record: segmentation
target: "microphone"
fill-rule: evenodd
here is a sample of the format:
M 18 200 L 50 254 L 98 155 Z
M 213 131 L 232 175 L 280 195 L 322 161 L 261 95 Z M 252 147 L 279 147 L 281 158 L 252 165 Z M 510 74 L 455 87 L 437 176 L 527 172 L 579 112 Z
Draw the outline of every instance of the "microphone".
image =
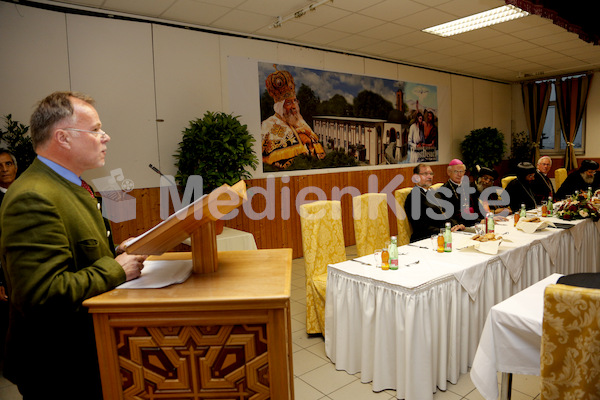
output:
M 171 184 L 175 186 L 177 185 L 174 183 L 168 178 L 158 169 L 151 164 L 149 164 L 149 168 L 150 168 L 155 172 L 164 178 Z

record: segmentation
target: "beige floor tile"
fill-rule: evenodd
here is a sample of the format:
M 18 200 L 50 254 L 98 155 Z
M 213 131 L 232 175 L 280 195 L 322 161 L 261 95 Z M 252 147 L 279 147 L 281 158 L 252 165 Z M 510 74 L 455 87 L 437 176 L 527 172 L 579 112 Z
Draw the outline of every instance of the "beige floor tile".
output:
M 294 387 L 295 399 L 302 400 L 317 400 L 323 398 L 323 393 L 322 393 L 305 382 L 301 379 L 296 377 L 294 380 Z
M 304 330 L 292 332 L 292 342 L 298 344 L 301 348 L 306 348 L 311 346 L 318 342 L 323 340 L 323 337 L 319 335 L 308 335 Z
M 433 400 L 459 400 L 463 398 L 462 396 L 448 390 L 444 391 L 438 390 L 433 396 Z
M 364 384 L 357 380 L 329 394 L 328 397 L 334 400 L 389 400 L 395 397 L 386 391 L 378 392 L 373 392 L 371 384 Z
M 513 379 L 512 383 L 513 393 L 517 391 L 527 395 L 531 397 L 536 397 L 540 392 L 540 377 L 532 375 L 513 375 Z
M 329 364 L 326 360 L 310 352 L 305 349 L 302 349 L 293 353 L 293 372 L 296 377 L 301 377 L 305 374 L 315 370 L 324 365 Z
M 306 350 L 322 358 L 328 362 L 331 362 L 327 356 L 326 355 L 325 349 L 325 345 L 324 341 L 320 341 L 306 348 Z
M 470 378 L 469 372 L 465 374 L 462 374 L 459 378 L 458 382 L 456 384 L 452 384 L 448 381 L 447 387 L 447 391 L 457 394 L 461 396 L 465 396 L 469 393 L 473 391 L 475 387 Z
M 324 394 L 328 396 L 335 391 L 355 381 L 358 381 L 356 377 L 341 371 L 337 371 L 332 363 L 328 363 L 321 359 L 324 363 L 324 365 L 298 376 L 304 381 Z M 313 357 L 320 358 L 313 354 L 311 353 Z

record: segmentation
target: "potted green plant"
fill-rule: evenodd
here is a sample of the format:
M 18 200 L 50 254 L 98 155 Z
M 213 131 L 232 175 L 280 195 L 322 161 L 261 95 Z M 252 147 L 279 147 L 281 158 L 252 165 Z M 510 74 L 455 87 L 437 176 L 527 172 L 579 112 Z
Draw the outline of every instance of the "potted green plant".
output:
M 17 161 L 18 172 L 19 174 L 24 171 L 33 161 L 36 156 L 32 145 L 32 141 L 28 131 L 29 131 L 29 127 L 17 121 L 12 119 L 12 115 L 8 114 L 3 118 L 5 123 L 5 129 L 0 128 L 0 147 L 4 147 L 14 155 Z
M 512 135 L 511 146 L 511 154 L 509 162 L 510 169 L 512 173 L 515 173 L 517 164 L 524 161 L 536 163 L 533 159 L 535 150 L 534 145 L 529 136 L 526 132 L 522 131 Z
M 242 179 L 252 178 L 247 168 L 251 167 L 255 171 L 259 161 L 253 150 L 254 138 L 249 132 L 246 125 L 242 125 L 236 116 L 220 112 L 213 112 L 207 111 L 201 119 L 192 120 L 184 131 L 182 140 L 175 155 L 177 169 L 176 180 L 181 187 L 185 187 L 190 176 L 195 175 L 201 176 L 203 181 L 203 193 L 207 194 L 224 184 L 233 185 Z M 222 230 L 222 221 L 217 230 Z
M 504 135 L 496 128 L 487 127 L 473 130 L 468 134 L 460 144 L 460 148 L 462 155 L 462 160 L 468 171 L 472 172 L 476 170 L 476 165 L 492 168 L 500 163 L 506 150 L 506 145 L 504 141 Z

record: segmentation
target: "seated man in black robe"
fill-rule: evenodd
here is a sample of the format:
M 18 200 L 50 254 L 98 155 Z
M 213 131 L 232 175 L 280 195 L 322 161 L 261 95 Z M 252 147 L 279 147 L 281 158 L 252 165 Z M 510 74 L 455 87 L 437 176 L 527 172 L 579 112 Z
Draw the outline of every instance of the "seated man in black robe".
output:
M 466 168 L 462 161 L 458 159 L 453 159 L 449 164 L 447 168 L 448 180 L 444 184 L 437 192 L 437 197 L 441 199 L 446 200 L 452 204 L 453 210 L 452 218 L 459 223 L 468 226 L 472 226 L 480 220 L 476 200 L 472 195 L 476 192 L 470 185 L 467 177 L 465 176 Z
M 417 241 L 431 236 L 431 235 L 439 233 L 440 229 L 445 227 L 445 222 L 450 222 L 452 226 L 452 231 L 460 230 L 464 230 L 464 225 L 456 223 L 458 222 L 450 217 L 453 212 L 451 202 L 437 198 L 434 190 L 430 190 L 433 180 L 433 172 L 430 166 L 423 164 L 419 164 L 414 169 L 413 181 L 416 185 L 408 196 L 405 203 L 404 208 L 408 219 L 413 231 L 411 238 L 411 242 Z
M 512 211 L 516 213 L 521 209 L 521 205 L 524 204 L 527 210 L 537 208 L 537 204 L 533 190 L 531 185 L 535 178 L 535 174 L 536 170 L 532 163 L 528 162 L 522 162 L 517 165 L 517 178 L 512 180 L 506 187 L 506 191 L 510 197 L 510 201 L 509 205 Z
M 596 170 L 599 168 L 598 162 L 591 160 L 583 160 L 579 169 L 570 173 L 562 184 L 558 189 L 556 193 L 556 200 L 562 200 L 572 195 L 577 191 L 583 192 L 587 192 L 588 188 L 591 187 L 593 192 L 600 188 L 597 186 L 600 182 L 595 179 Z
M 547 201 L 549 197 L 555 198 L 555 191 L 551 180 L 547 175 L 551 168 L 552 164 L 551 158 L 548 156 L 541 156 L 537 163 L 537 167 L 534 180 L 532 184 L 532 188 L 537 204 L 541 204 L 543 201 Z
M 493 212 L 494 214 L 498 214 L 506 210 L 505 214 L 510 213 L 510 209 L 506 207 L 508 204 L 507 195 L 501 200 L 497 191 L 498 187 L 494 186 L 494 182 L 498 177 L 498 173 L 492 168 L 476 166 L 477 170 L 475 180 L 473 181 L 472 186 L 475 190 L 472 196 L 473 203 L 476 211 L 481 219 L 485 217 L 488 212 Z

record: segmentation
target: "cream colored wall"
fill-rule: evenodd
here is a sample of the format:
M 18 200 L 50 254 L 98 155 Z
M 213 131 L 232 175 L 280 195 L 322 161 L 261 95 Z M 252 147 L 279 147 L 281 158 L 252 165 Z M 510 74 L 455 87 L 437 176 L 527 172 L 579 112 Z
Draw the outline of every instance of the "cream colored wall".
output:
M 35 102 L 55 90 L 81 90 L 94 96 L 104 126 L 112 138 L 105 168 L 86 172 L 86 180 L 106 176 L 119 167 L 128 179 L 133 180 L 137 188 L 159 186 L 158 175 L 147 167 L 150 162 L 167 174 L 175 174 L 173 155 L 181 138 L 181 132 L 192 119 L 200 117 L 208 110 L 231 112 L 239 116 L 257 136 L 260 124 L 256 62 L 264 61 L 430 84 L 438 87 L 440 147 L 440 164 L 460 156 L 459 143 L 471 130 L 488 126 L 496 127 L 509 136 L 513 112 L 514 93 L 509 85 L 371 59 L 283 44 L 200 32 L 153 24 L 65 14 L 0 2 L 0 52 L 3 56 L 1 78 L 0 115 L 11 114 L 26 125 Z M 238 74 L 240 65 L 247 67 L 247 75 Z M 259 143 L 255 149 L 260 154 Z

